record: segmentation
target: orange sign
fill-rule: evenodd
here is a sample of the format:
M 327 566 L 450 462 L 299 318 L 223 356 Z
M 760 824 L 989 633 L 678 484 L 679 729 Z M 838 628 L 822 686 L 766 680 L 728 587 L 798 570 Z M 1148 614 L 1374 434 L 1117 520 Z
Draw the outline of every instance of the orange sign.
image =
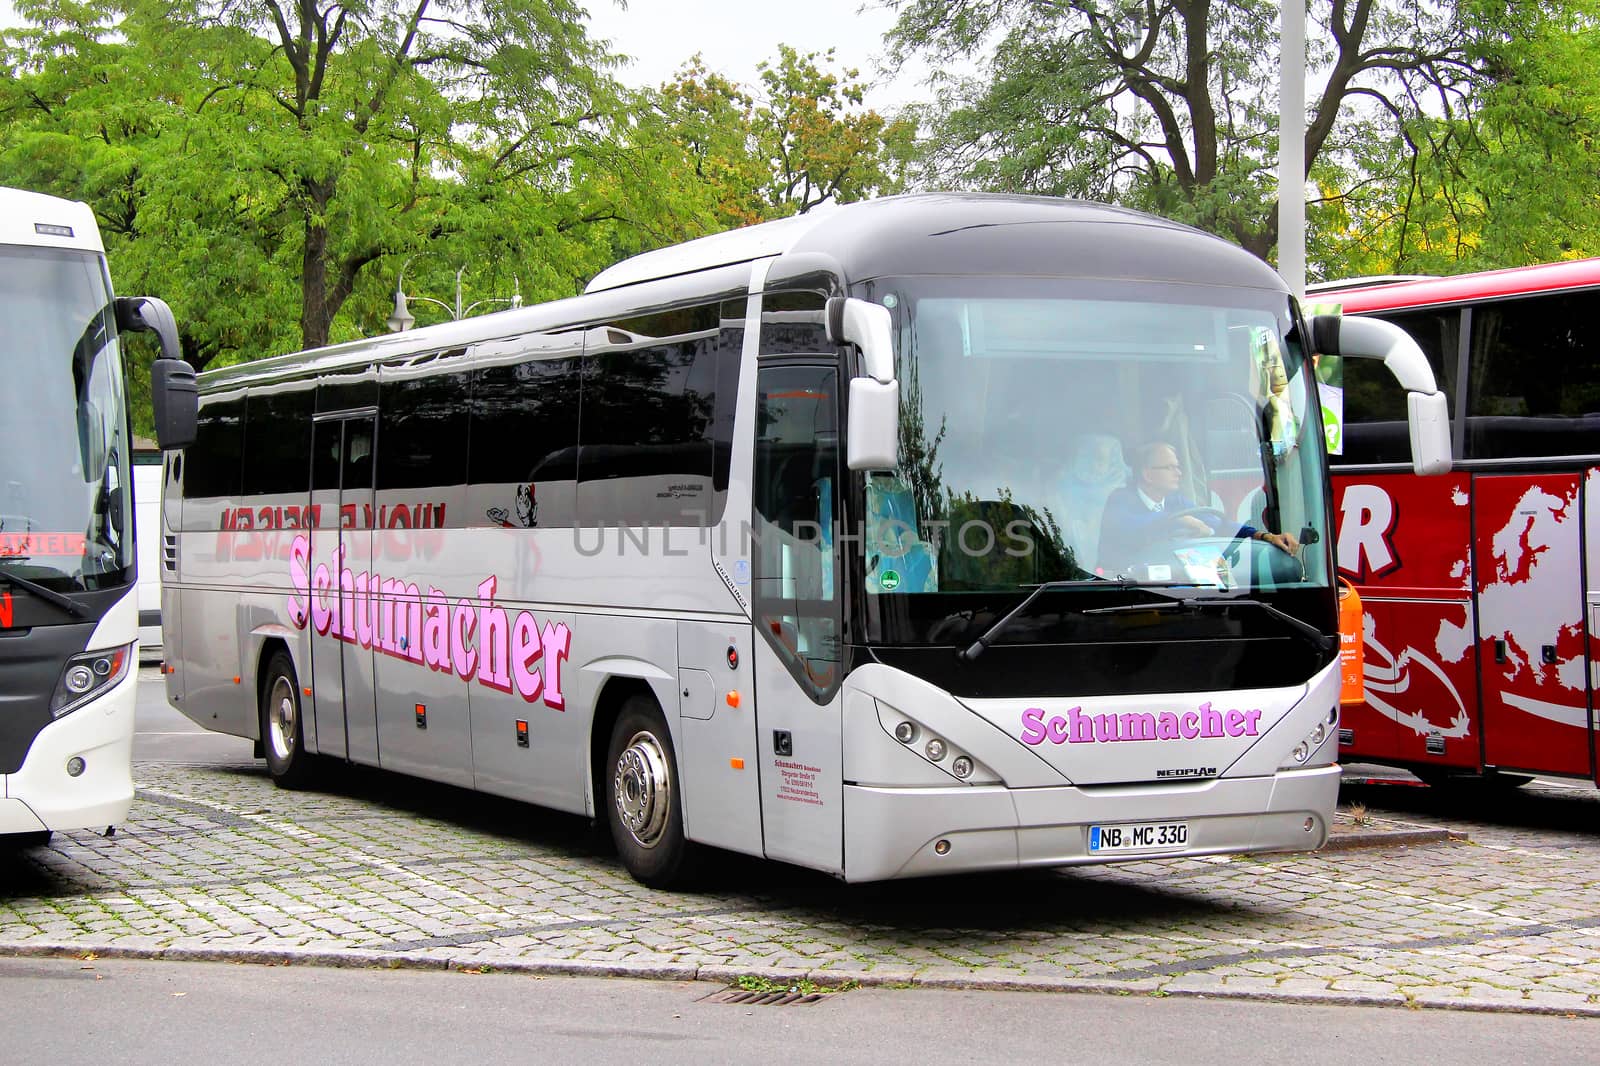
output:
M 0 533 L 0 557 L 15 556 L 46 556 L 81 557 L 85 551 L 86 537 L 80 533 L 58 533 L 36 531 L 24 533 Z
M 1339 592 L 1340 667 L 1341 671 L 1341 704 L 1357 704 L 1365 702 L 1364 689 L 1364 637 L 1363 614 L 1360 597 L 1349 582 L 1341 578 Z

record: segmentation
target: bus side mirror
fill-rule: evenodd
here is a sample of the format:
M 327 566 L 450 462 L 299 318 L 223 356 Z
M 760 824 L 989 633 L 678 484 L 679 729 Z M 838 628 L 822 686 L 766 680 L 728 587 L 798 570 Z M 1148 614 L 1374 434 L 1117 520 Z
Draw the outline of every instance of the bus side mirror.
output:
M 1402 387 L 1407 390 L 1409 432 L 1414 471 L 1420 475 L 1447 473 L 1453 462 L 1446 397 L 1438 388 L 1429 362 L 1412 337 L 1397 325 L 1374 318 L 1319 315 L 1310 320 L 1311 349 L 1321 354 L 1355 358 L 1381 359 Z
M 151 372 L 153 411 L 158 444 L 162 451 L 183 449 L 193 443 L 196 433 L 198 398 L 198 387 L 195 371 L 187 362 L 177 359 L 162 358 L 154 361 Z
M 826 316 L 828 341 L 835 345 L 853 345 L 861 351 L 861 368 L 867 373 L 851 380 L 849 393 L 847 463 L 850 470 L 871 470 L 894 469 L 898 463 L 899 400 L 898 383 L 894 375 L 892 318 L 887 308 L 860 299 L 835 297 L 828 299 Z
M 162 300 L 152 297 L 120 297 L 115 300 L 115 314 L 119 331 L 153 332 L 157 335 L 163 359 L 175 360 L 180 358 L 179 340 L 173 315 L 168 305 Z

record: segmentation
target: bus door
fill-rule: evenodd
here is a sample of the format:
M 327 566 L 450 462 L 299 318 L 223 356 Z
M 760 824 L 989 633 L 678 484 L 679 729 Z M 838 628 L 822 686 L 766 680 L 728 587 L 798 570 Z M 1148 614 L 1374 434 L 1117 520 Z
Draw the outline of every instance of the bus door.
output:
M 320 419 L 314 423 L 311 503 L 318 520 L 312 533 L 313 615 L 311 646 L 316 733 L 320 752 L 370 764 L 378 763 L 378 752 L 373 653 L 358 640 L 358 629 L 363 623 L 361 608 L 367 601 L 360 586 L 371 571 L 372 533 L 374 416 L 365 414 Z M 327 594 L 319 594 L 324 567 L 328 584 Z
M 832 872 L 842 872 L 841 634 L 842 617 L 838 561 L 834 535 L 839 514 L 838 369 L 787 361 L 763 365 L 757 375 L 757 415 L 752 479 L 751 582 L 757 747 L 766 856 Z
M 1590 711 L 1591 773 L 1596 784 L 1600 786 L 1600 708 L 1597 704 L 1600 687 L 1600 468 L 1591 468 L 1586 472 L 1584 490 L 1585 546 L 1584 585 L 1588 624 L 1589 701 Z
M 1588 776 L 1591 772 L 1592 729 L 1589 717 L 1587 640 L 1582 572 L 1582 498 L 1578 473 L 1478 475 L 1473 478 L 1473 525 L 1484 757 L 1484 765 Z

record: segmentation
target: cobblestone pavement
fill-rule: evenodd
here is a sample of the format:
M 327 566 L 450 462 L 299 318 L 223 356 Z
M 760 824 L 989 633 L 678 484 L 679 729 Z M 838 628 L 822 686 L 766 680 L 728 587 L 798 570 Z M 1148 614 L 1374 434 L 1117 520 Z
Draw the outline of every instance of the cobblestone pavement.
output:
M 343 770 L 320 792 L 278 791 L 257 766 L 137 765 L 133 816 L 111 839 L 88 833 L 59 834 L 48 848 L 0 856 L 0 953 L 84 954 L 472 968 L 726 979 L 744 975 L 938 986 L 1093 989 L 1132 994 L 1191 994 L 1556 1012 L 1600 1017 L 1600 800 L 1593 792 L 1535 787 L 1473 800 L 1398 787 L 1349 789 L 1339 818 L 1339 840 L 1360 843 L 1365 833 L 1452 828 L 1468 839 L 1249 858 L 1144 862 L 1112 867 L 852 886 L 793 868 L 730 857 L 713 874 L 717 892 L 669 895 L 636 885 L 578 819 L 375 771 Z

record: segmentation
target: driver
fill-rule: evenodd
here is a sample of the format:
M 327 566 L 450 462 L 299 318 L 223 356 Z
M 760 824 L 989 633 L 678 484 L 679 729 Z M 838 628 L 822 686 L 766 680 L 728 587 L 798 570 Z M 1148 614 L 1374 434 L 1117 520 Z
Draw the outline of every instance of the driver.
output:
M 1195 510 L 1197 505 L 1179 491 L 1183 471 L 1172 445 L 1157 440 L 1142 445 L 1134 452 L 1134 481 L 1108 495 L 1102 517 L 1099 545 L 1102 555 L 1113 561 L 1139 559 L 1151 550 L 1175 540 L 1229 535 L 1267 542 L 1293 556 L 1300 545 L 1292 534 L 1261 531 L 1244 524 L 1235 532 L 1226 528 L 1214 511 L 1207 514 L 1183 513 Z

